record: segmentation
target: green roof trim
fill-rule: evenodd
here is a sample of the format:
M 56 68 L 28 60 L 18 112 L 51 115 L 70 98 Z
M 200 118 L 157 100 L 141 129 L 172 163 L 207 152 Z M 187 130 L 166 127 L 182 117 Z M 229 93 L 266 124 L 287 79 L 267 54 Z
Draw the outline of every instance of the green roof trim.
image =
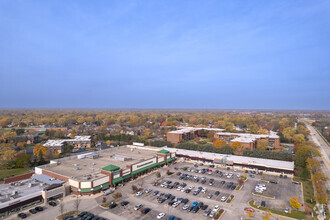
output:
M 162 154 L 166 154 L 170 153 L 170 152 L 164 149 L 161 150 L 156 153 Z
M 170 162 L 176 159 L 174 158 L 169 158 L 165 161 L 168 162 Z
M 119 177 L 112 180 L 113 185 L 114 184 L 116 184 L 123 181 L 123 177 Z
M 131 177 L 130 173 L 129 175 L 124 176 L 123 179 L 126 179 Z
M 159 165 L 161 165 L 165 164 L 165 162 L 160 162 Z
M 102 188 L 102 186 L 100 185 L 95 187 L 94 186 L 93 191 L 96 191 Z
M 110 183 L 108 182 L 104 184 L 102 184 L 102 188 L 105 188 L 110 186 Z
M 81 189 L 80 192 L 84 193 L 89 192 L 91 192 L 91 189 Z
M 136 174 L 140 173 L 149 169 L 151 169 L 158 166 L 158 163 L 153 163 L 155 164 L 150 165 L 134 171 L 132 173 L 131 171 L 131 176 L 135 175 Z
M 102 170 L 108 171 L 111 172 L 116 171 L 120 169 L 120 167 L 119 167 L 111 164 L 107 166 L 102 168 Z

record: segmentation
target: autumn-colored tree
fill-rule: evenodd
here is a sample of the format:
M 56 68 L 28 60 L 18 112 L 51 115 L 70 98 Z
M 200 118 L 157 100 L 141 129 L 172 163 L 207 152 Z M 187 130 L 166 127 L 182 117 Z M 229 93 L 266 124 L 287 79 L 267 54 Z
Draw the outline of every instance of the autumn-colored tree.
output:
M 252 122 L 249 126 L 250 133 L 255 134 L 258 132 L 259 128 L 257 124 L 253 123 Z
M 227 144 L 225 140 L 220 140 L 219 144 L 221 148 L 222 147 L 227 146 Z
M 77 134 L 76 130 L 74 129 L 72 129 L 70 136 L 73 140 Z
M 295 133 L 295 129 L 291 127 L 288 127 L 284 129 L 282 133 L 283 133 L 284 137 L 285 137 L 290 140 L 292 140 L 293 137 Z
M 310 132 L 307 128 L 302 125 L 298 125 L 296 129 L 297 133 L 300 134 L 304 134 L 302 135 L 307 136 L 311 133 Z
M 294 142 L 301 143 L 303 143 L 305 140 L 305 138 L 303 134 L 297 134 L 293 135 L 293 138 L 292 138 Z
M 2 151 L 2 156 L 3 160 L 9 161 L 14 160 L 17 154 L 18 153 L 14 150 L 10 149 L 7 149 Z
M 259 129 L 257 133 L 259 134 L 263 134 L 267 135 L 269 133 L 267 129 Z
M 269 145 L 268 141 L 265 139 L 260 139 L 262 140 L 258 140 L 257 143 L 257 149 L 260 150 L 267 150 L 267 149 Z
M 234 142 L 230 145 L 233 149 L 235 149 L 242 146 L 242 144 L 243 143 L 236 141 Z
M 33 150 L 33 154 L 38 157 L 43 157 L 43 155 L 45 155 L 48 150 L 48 148 L 47 148 L 42 145 L 35 145 Z
M 109 140 L 107 140 L 106 143 L 109 147 L 111 143 L 111 141 Z
M 265 220 L 269 220 L 271 216 L 271 212 L 268 211 L 265 215 L 262 215 L 262 218 Z
M 6 132 L 2 134 L 2 138 L 7 141 L 13 140 L 14 137 L 17 136 L 16 132 L 14 131 L 10 131 Z
M 246 148 L 244 146 L 240 145 L 241 146 L 237 146 L 234 150 L 234 154 L 236 155 L 238 155 L 242 156 Z
M 250 211 L 247 211 L 246 214 L 247 216 L 252 217 L 254 216 L 254 213 Z
M 318 160 L 311 158 L 307 158 L 306 162 L 307 164 L 306 166 L 308 170 L 312 173 L 316 172 L 321 166 L 321 162 Z
M 18 141 L 17 146 L 24 148 L 25 147 L 25 143 L 23 142 L 19 142 Z
M 237 181 L 239 185 L 242 185 L 244 182 L 242 178 L 239 178 Z
M 299 200 L 297 196 L 293 196 L 289 198 L 289 202 L 292 208 L 300 209 L 299 208 L 301 207 L 301 203 L 300 205 Z
M 218 149 L 222 147 L 221 146 L 220 140 L 215 140 L 213 144 L 213 147 L 218 148 Z
M 325 181 L 328 180 L 328 177 L 326 176 L 321 172 L 315 172 L 312 176 L 312 178 L 311 178 L 313 182 Z

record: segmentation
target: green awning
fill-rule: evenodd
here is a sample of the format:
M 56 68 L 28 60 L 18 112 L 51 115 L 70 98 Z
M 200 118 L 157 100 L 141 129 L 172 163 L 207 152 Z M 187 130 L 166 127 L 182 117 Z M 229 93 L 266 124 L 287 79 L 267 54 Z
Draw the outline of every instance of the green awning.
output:
M 170 162 L 174 160 L 176 158 L 169 158 L 165 161 L 168 162 Z
M 105 188 L 110 186 L 110 183 L 108 182 L 104 184 L 102 184 L 102 188 Z
M 87 192 L 91 192 L 91 189 L 82 189 L 79 191 L 83 193 Z
M 156 153 L 162 154 L 166 154 L 170 153 L 170 152 L 164 149 L 161 150 Z
M 161 165 L 165 164 L 165 162 L 160 162 L 159 165 Z
M 130 173 L 129 175 L 123 177 L 123 179 L 126 179 L 131 177 Z
M 93 191 L 95 191 L 101 189 L 103 187 L 100 185 L 95 187 L 94 186 Z
M 112 183 L 115 184 L 116 184 L 123 181 L 123 177 L 119 177 L 114 179 L 113 179 Z
M 111 172 L 116 171 L 120 169 L 120 167 L 119 167 L 111 164 L 107 166 L 102 168 L 102 170 L 108 171 Z
M 136 170 L 132 172 L 131 171 L 131 176 L 132 176 L 136 174 L 140 173 L 149 169 L 151 169 L 158 166 L 158 163 L 157 163 L 150 165 L 140 169 Z

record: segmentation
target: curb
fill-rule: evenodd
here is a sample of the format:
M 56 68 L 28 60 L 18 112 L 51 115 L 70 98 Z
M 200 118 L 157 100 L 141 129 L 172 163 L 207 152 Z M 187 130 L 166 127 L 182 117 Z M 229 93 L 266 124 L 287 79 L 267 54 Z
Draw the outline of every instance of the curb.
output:
M 256 194 L 253 192 L 252 194 L 256 196 L 258 196 L 270 199 L 275 199 L 275 196 L 269 197 L 271 196 L 266 195 L 268 196 L 257 194 Z

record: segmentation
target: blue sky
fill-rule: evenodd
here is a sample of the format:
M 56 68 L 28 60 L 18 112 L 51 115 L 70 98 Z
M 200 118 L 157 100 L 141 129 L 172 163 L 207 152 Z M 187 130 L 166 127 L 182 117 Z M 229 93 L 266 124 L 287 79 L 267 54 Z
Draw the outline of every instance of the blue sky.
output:
M 325 0 L 284 1 L 199 1 L 195 0 L 105 1 L 64 1 L 0 0 L 0 108 L 180 108 L 217 109 L 303 109 L 330 110 L 330 2 Z

